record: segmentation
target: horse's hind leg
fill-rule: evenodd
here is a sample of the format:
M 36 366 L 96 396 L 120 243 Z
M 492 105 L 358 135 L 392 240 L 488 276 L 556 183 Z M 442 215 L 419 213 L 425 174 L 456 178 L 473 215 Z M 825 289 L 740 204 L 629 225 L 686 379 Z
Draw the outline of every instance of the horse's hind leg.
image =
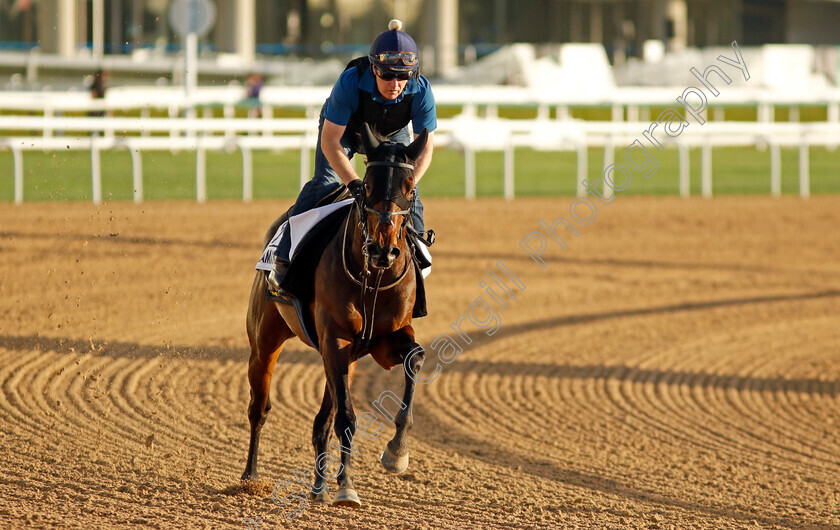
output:
M 251 349 L 248 372 L 251 394 L 248 412 L 251 430 L 250 441 L 246 468 L 242 476 L 243 481 L 257 478 L 257 458 L 261 430 L 271 406 L 269 396 L 270 386 L 275 364 L 284 342 L 294 335 L 273 305 L 265 302 L 261 292 L 256 293 L 263 300 L 255 299 L 255 292 L 252 292 L 252 306 L 249 310 L 247 327 Z M 254 291 L 260 291 L 255 286 Z

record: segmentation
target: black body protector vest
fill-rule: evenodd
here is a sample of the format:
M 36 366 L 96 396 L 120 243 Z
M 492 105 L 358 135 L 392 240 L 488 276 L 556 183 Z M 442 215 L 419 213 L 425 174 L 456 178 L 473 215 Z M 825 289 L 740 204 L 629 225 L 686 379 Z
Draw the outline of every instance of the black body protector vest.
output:
M 351 115 L 341 142 L 357 152 L 362 152 L 360 133 L 363 123 L 368 123 L 374 133 L 384 139 L 390 138 L 406 126 L 410 121 L 414 94 L 404 94 L 402 100 L 395 104 L 383 105 L 373 100 L 371 93 L 360 88 L 358 92 L 358 109 Z M 350 61 L 344 71 L 355 68 L 360 79 L 371 66 L 369 57 L 365 56 Z

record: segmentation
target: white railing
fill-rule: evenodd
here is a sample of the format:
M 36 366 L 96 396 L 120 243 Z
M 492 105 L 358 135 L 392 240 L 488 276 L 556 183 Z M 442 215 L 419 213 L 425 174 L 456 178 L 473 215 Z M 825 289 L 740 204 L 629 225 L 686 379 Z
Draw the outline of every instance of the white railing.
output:
M 613 121 L 644 121 L 648 117 L 643 115 L 652 107 L 671 107 L 686 87 L 615 87 L 608 90 L 594 87 L 590 90 L 569 92 L 544 90 L 510 86 L 468 86 L 439 84 L 434 87 L 436 103 L 442 107 L 464 107 L 468 115 L 477 107 L 485 107 L 489 116 L 495 116 L 499 107 L 511 106 L 536 108 L 539 117 L 548 117 L 551 109 L 556 109 L 556 116 L 564 120 L 572 107 L 608 107 L 613 109 L 611 117 Z M 111 87 L 103 99 L 92 99 L 88 92 L 48 91 L 5 91 L 0 99 L 0 110 L 31 111 L 53 115 L 76 111 L 140 111 L 145 113 L 159 108 L 178 115 L 196 107 L 223 107 L 230 114 L 236 105 L 243 105 L 244 88 L 237 86 L 201 87 L 189 98 L 182 87 L 175 86 Z M 755 107 L 759 121 L 774 121 L 774 108 L 779 107 L 791 108 L 794 122 L 801 107 L 821 106 L 827 109 L 827 121 L 840 122 L 840 88 L 831 87 L 809 90 L 783 91 L 743 86 L 722 86 L 727 88 L 717 97 L 709 99 L 708 103 L 717 112 L 728 107 Z M 263 116 L 270 119 L 275 108 L 302 108 L 317 112 L 332 88 L 324 86 L 297 87 L 267 86 L 261 91 L 260 102 L 264 110 Z
M 577 151 L 577 194 L 582 197 L 585 192 L 582 182 L 587 177 L 588 147 L 604 147 L 604 169 L 615 163 L 615 149 L 624 150 L 638 140 L 655 157 L 658 152 L 642 133 L 651 130 L 651 122 L 598 122 L 578 120 L 563 121 L 551 120 L 508 120 L 496 118 L 456 118 L 449 120 L 439 120 L 439 128 L 444 134 L 442 143 L 436 136 L 436 142 L 461 147 L 465 154 L 465 194 L 467 198 L 475 198 L 475 151 L 504 151 L 504 196 L 511 200 L 514 195 L 514 147 L 526 147 L 554 151 Z M 663 132 L 662 125 L 652 130 L 653 136 L 666 147 L 676 147 L 679 151 L 679 195 L 686 197 L 690 195 L 689 150 L 692 146 L 701 148 L 701 192 L 704 197 L 712 197 L 712 151 L 713 147 L 769 146 L 771 167 L 769 191 L 774 197 L 781 194 L 781 147 L 795 147 L 799 149 L 799 190 L 802 197 L 810 196 L 809 150 L 812 145 L 833 148 L 840 144 L 840 123 L 824 122 L 797 123 L 723 122 L 707 122 L 702 125 L 692 120 L 674 141 Z M 606 179 L 602 179 L 604 196 L 610 197 L 613 193 Z
M 301 185 L 311 178 L 309 165 L 311 149 L 316 145 L 317 126 L 311 119 L 270 119 L 144 118 L 0 116 L 0 135 L 7 131 L 40 131 L 39 135 L 23 136 L 0 136 L 0 149 L 7 148 L 12 151 L 14 161 L 15 203 L 23 202 L 23 152 L 30 150 L 87 150 L 91 152 L 92 182 L 92 198 L 95 204 L 102 201 L 100 151 L 112 149 L 128 149 L 132 158 L 135 203 L 143 201 L 143 186 L 141 153 L 145 151 L 164 151 L 187 150 L 196 152 L 196 197 L 199 202 L 206 201 L 206 173 L 205 154 L 207 150 L 225 150 L 238 149 L 242 152 L 243 166 L 243 201 L 252 200 L 253 180 L 252 150 L 301 150 L 300 179 Z
M 314 119 L 239 118 L 136 118 L 37 116 L 0 116 L 0 149 L 11 149 L 14 161 L 15 203 L 23 202 L 24 150 L 89 150 L 92 158 L 92 198 L 96 204 L 102 200 L 100 150 L 126 148 L 132 155 L 135 202 L 143 201 L 141 152 L 153 150 L 196 150 L 196 198 L 200 203 L 206 199 L 205 154 L 207 150 L 240 149 L 243 161 L 243 201 L 252 199 L 252 150 L 300 150 L 300 185 L 311 177 L 309 163 L 317 132 Z M 527 147 L 556 151 L 577 151 L 577 193 L 585 194 L 582 182 L 587 176 L 587 154 L 590 147 L 604 147 L 604 168 L 613 165 L 615 149 L 625 149 L 651 128 L 651 122 L 599 122 L 576 120 L 519 120 L 463 115 L 450 119 L 439 119 L 435 140 L 436 146 L 451 146 L 463 149 L 465 156 L 465 196 L 475 198 L 475 152 L 480 151 L 504 151 L 504 196 L 511 200 L 514 195 L 514 147 Z M 840 122 L 799 123 L 723 122 L 711 121 L 702 125 L 693 121 L 677 138 L 668 142 L 661 126 L 653 133 L 662 144 L 679 149 L 680 194 L 689 195 L 689 147 L 701 147 L 701 189 L 704 196 L 712 196 L 712 149 L 716 147 L 747 146 L 769 146 L 771 162 L 770 191 L 774 196 L 781 193 L 781 147 L 799 147 L 800 196 L 807 197 L 810 193 L 808 154 L 810 146 L 834 147 L 840 143 Z M 16 131 L 36 131 L 26 136 L 7 136 Z M 614 193 L 604 178 L 604 196 Z M 645 145 L 655 157 L 657 152 L 650 143 Z

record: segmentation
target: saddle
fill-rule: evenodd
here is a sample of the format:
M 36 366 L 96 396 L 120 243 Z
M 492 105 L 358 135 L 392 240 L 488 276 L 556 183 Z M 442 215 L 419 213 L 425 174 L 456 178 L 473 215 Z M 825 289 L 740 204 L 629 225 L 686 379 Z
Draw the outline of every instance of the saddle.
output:
M 318 344 L 317 332 L 311 316 L 307 310 L 314 296 L 314 278 L 315 270 L 326 247 L 341 228 L 346 217 L 351 214 L 352 204 L 348 204 L 325 217 L 302 238 L 293 256 L 281 283 L 283 290 L 292 295 L 291 299 L 285 298 L 270 289 L 266 281 L 266 300 L 287 304 L 294 307 L 302 328 L 311 344 Z M 427 316 L 426 298 L 423 275 L 421 273 L 425 260 L 416 248 L 417 243 L 411 229 L 406 232 L 415 270 L 416 284 L 416 297 L 412 317 L 417 318 Z M 339 202 L 351 197 L 349 190 L 342 185 L 318 202 L 317 206 L 323 206 Z M 273 227 L 278 227 L 288 220 L 291 208 L 276 221 Z

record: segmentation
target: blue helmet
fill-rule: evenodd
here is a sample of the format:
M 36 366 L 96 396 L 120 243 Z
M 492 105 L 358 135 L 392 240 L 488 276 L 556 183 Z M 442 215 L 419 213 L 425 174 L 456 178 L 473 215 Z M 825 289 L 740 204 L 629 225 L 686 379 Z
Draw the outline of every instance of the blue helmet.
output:
M 375 74 L 384 79 L 391 79 L 395 77 L 402 80 L 408 80 L 419 71 L 419 55 L 417 45 L 411 36 L 405 32 L 401 31 L 402 25 L 401 21 L 394 19 L 389 22 L 388 30 L 378 35 L 371 45 L 369 57 Z

